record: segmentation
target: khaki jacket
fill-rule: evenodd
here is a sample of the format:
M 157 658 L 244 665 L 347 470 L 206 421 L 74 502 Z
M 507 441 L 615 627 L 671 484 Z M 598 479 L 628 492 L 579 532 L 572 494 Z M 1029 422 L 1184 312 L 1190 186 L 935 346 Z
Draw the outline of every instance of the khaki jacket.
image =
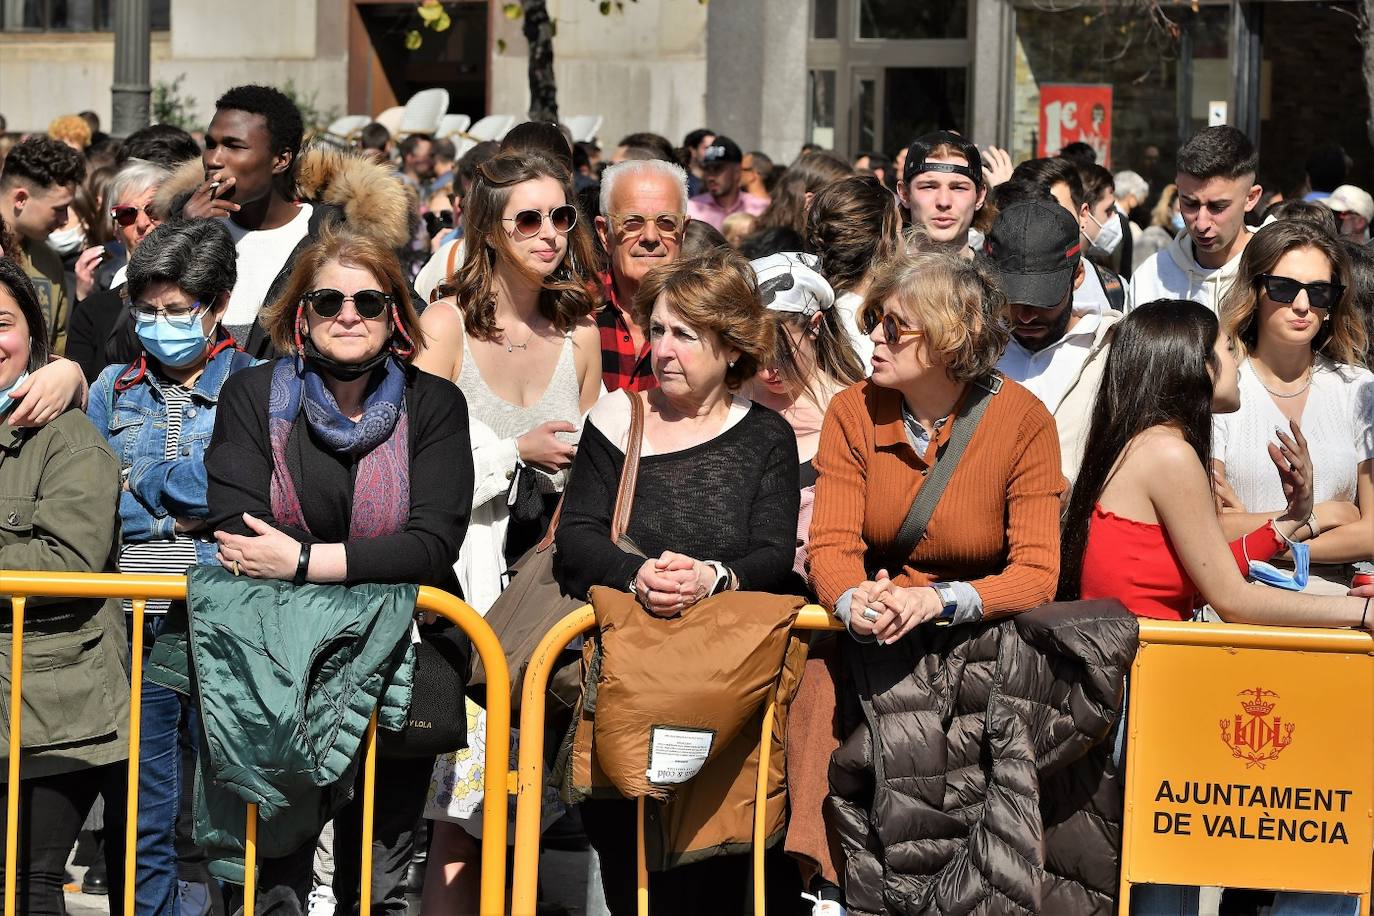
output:
M 20 264 L 34 285 L 47 326 L 47 339 L 54 353 L 60 355 L 65 352 L 68 319 L 70 310 L 64 283 L 65 274 L 61 257 L 45 242 L 30 242 L 20 246 L 18 253 Z
M 26 603 L 22 691 L 21 775 L 25 778 L 68 772 L 119 761 L 128 757 L 129 659 L 127 626 L 118 600 L 31 599 Z M 18 430 L 0 421 L 0 576 L 8 570 L 103 572 L 115 569 L 118 526 L 119 466 L 103 439 L 80 410 L 71 409 L 38 431 Z M 4 616 L 0 623 L 0 782 L 7 778 L 12 605 L 4 599 Z

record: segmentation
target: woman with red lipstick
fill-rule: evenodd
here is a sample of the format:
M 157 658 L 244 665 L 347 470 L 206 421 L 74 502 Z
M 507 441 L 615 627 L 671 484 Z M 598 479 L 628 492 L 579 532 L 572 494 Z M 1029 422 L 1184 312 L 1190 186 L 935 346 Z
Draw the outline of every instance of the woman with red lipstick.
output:
M 1349 564 L 1374 558 L 1374 375 L 1359 365 L 1367 335 L 1354 303 L 1348 256 L 1338 243 L 1319 227 L 1298 221 L 1279 221 L 1257 232 L 1243 254 L 1234 286 L 1222 303 L 1222 324 L 1245 351 L 1240 370 L 1241 410 L 1214 418 L 1213 464 L 1218 481 L 1222 528 L 1229 540 L 1241 535 L 1283 512 L 1286 502 L 1266 447 L 1275 431 L 1297 423 L 1307 439 L 1313 464 L 1314 507 L 1312 517 L 1314 535 L 1309 542 L 1312 574 L 1342 585 L 1350 580 Z

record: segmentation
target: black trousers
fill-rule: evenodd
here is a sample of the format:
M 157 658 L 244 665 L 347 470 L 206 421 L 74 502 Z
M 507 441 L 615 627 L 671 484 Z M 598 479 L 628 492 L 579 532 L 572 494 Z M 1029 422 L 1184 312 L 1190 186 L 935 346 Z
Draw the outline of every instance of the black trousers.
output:
M 650 910 L 657 916 L 700 916 L 707 913 L 717 916 L 753 914 L 752 855 L 746 854 L 720 856 L 660 872 L 649 871 Z M 629 800 L 591 800 L 580 805 L 585 833 L 600 857 L 602 884 L 607 906 L 613 916 L 634 916 L 636 912 L 636 804 Z M 766 905 L 769 913 L 796 913 L 801 891 L 800 873 L 795 861 L 782 852 L 780 844 L 765 854 Z
M 124 889 L 125 810 L 127 794 L 127 771 L 124 762 L 49 776 L 20 780 L 17 910 L 27 916 L 65 916 L 63 889 L 66 862 L 97 795 L 105 796 L 104 853 L 108 872 L 110 913 L 122 914 Z M 9 877 L 4 874 L 5 834 L 0 831 L 0 888 Z M 0 785 L 0 806 L 8 802 L 9 785 Z
M 377 758 L 375 809 L 373 827 L 372 907 L 359 909 L 363 782 L 361 765 L 355 785 L 355 797 L 334 816 L 334 848 L 336 913 L 345 916 L 355 912 L 406 915 L 405 876 L 414 850 L 416 825 L 422 814 L 434 758 L 399 759 Z M 312 887 L 312 862 L 316 843 L 310 842 L 288 856 L 261 861 L 259 868 L 259 894 L 256 912 L 262 916 L 300 916 L 306 912 L 308 895 Z M 242 887 L 234 887 L 228 896 L 230 912 L 242 912 Z

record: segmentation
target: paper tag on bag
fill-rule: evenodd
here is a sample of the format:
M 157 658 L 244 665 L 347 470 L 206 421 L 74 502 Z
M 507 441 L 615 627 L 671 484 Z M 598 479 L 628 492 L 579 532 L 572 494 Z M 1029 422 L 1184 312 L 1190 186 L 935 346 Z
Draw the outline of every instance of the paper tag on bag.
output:
M 715 730 L 660 726 L 652 728 L 649 764 L 645 777 L 653 784 L 668 785 L 685 783 L 695 776 L 703 767 L 709 755 L 715 736 Z

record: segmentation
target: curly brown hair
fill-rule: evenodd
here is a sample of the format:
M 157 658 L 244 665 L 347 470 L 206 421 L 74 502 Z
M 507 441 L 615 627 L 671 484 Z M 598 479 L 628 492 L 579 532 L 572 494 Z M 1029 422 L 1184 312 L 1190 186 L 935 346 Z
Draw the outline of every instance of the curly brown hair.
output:
M 505 151 L 478 165 L 473 185 L 463 200 L 465 261 L 441 291 L 454 294 L 464 316 L 465 333 L 482 340 L 493 340 L 503 334 L 495 319 L 496 299 L 493 284 L 498 257 L 523 272 L 511 255 L 511 242 L 501 220 L 515 185 L 547 177 L 555 180 L 563 187 L 565 203 L 577 205 L 568 170 L 539 154 Z M 560 334 L 569 332 L 579 320 L 593 312 L 597 304 L 590 291 L 595 288 L 596 256 L 587 219 L 579 212 L 577 223 L 568 234 L 566 255 L 552 274 L 544 280 L 539 299 L 540 312 Z
M 739 350 L 741 356 L 725 373 L 726 386 L 735 391 L 772 357 L 776 328 L 774 322 L 766 320 L 765 310 L 758 292 L 755 273 L 747 260 L 730 248 L 712 250 L 696 258 L 681 258 L 648 272 L 635 297 L 635 316 L 646 337 L 650 336 L 649 324 L 654 303 L 663 295 L 668 306 L 694 329 L 712 331 L 720 337 L 722 344 Z
M 973 382 L 994 372 L 1010 337 L 1007 298 L 988 269 L 980 264 L 941 250 L 927 250 L 895 258 L 880 267 L 868 289 L 860 316 L 882 311 L 884 302 L 895 297 L 914 326 L 923 330 L 930 354 L 944 362 L 948 375 L 956 381 Z

